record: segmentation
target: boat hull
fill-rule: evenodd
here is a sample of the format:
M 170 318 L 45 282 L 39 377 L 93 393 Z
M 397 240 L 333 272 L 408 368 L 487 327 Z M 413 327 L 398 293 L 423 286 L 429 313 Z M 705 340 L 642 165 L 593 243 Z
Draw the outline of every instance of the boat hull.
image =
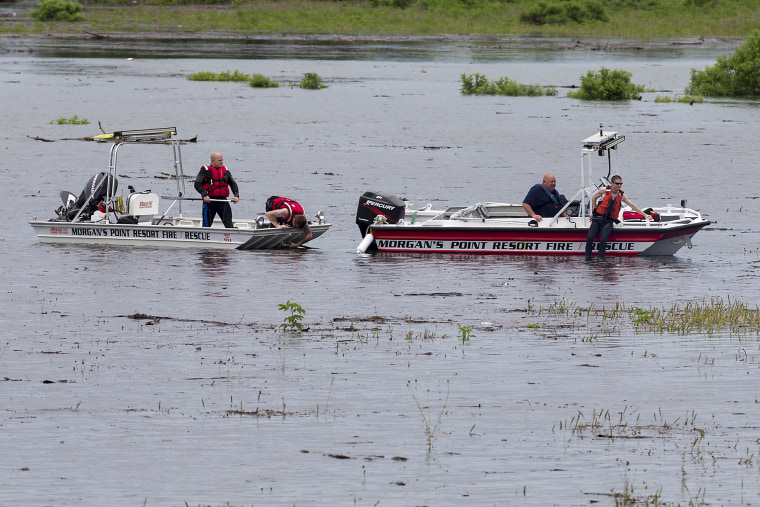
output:
M 199 219 L 166 220 L 160 224 L 145 223 L 131 224 L 90 223 L 84 222 L 39 221 L 35 220 L 29 221 L 41 243 L 82 244 L 154 247 L 252 250 L 261 249 L 287 248 L 291 241 L 299 241 L 303 233 L 296 229 L 264 228 L 257 229 L 246 222 L 238 223 L 236 228 L 226 228 L 219 226 L 205 228 L 199 226 Z M 314 239 L 325 233 L 331 224 L 309 224 Z
M 447 220 L 436 221 L 432 220 L 419 225 L 375 225 L 371 229 L 378 252 L 466 253 L 471 254 L 515 255 L 584 255 L 588 230 L 588 220 L 580 218 L 559 219 L 553 227 L 532 227 L 527 225 L 511 224 L 498 225 L 485 220 L 482 224 L 453 225 Z M 633 226 L 616 227 L 608 239 L 606 254 L 610 256 L 630 257 L 639 255 L 672 256 L 684 246 L 691 246 L 691 237 L 711 222 L 703 219 L 682 224 L 644 224 Z M 598 243 L 594 242 L 594 256 L 597 252 Z

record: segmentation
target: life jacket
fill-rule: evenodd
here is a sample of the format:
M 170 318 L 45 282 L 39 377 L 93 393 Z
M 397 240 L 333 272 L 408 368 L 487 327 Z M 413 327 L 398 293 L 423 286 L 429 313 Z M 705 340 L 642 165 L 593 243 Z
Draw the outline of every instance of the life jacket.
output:
M 211 198 L 225 198 L 229 196 L 229 187 L 226 181 L 226 176 L 227 170 L 225 166 L 218 167 L 210 166 L 204 166 L 205 169 L 211 173 L 211 179 L 204 184 L 203 187 Z
M 272 196 L 267 200 L 266 207 L 266 211 L 284 209 L 288 211 L 288 215 L 284 218 L 279 219 L 281 222 L 292 225 L 293 218 L 298 214 L 305 214 L 303 207 L 297 202 L 292 199 L 285 197 Z
M 564 195 L 558 193 L 555 189 L 554 192 L 549 191 L 543 184 L 538 183 L 532 186 L 534 187 L 538 187 L 546 194 L 550 201 L 542 206 L 537 210 L 533 210 L 537 213 L 543 216 L 548 214 L 555 215 L 559 210 L 567 201 Z
M 611 187 L 607 186 L 607 191 L 599 205 L 594 210 L 594 215 L 606 218 L 611 218 L 614 220 L 618 219 L 623 194 L 623 190 L 620 190 L 617 197 L 613 199 L 611 195 Z

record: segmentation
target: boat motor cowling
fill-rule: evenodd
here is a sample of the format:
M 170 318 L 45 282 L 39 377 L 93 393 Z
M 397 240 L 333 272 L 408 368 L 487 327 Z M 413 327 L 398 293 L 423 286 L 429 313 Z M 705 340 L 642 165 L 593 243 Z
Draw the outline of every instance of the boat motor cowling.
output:
M 112 186 L 114 193 L 118 186 L 118 181 L 106 172 L 100 172 L 92 177 L 88 180 L 78 198 L 72 202 L 70 196 L 70 192 L 61 192 L 61 197 L 65 204 L 56 211 L 60 219 L 64 219 L 68 221 L 73 221 L 78 216 L 79 221 L 83 221 L 88 220 L 94 211 L 98 209 L 100 202 L 107 196 L 108 188 Z
M 382 192 L 375 192 L 367 191 L 360 197 L 356 216 L 356 222 L 360 229 L 363 238 L 368 228 L 375 220 L 376 216 L 382 216 L 390 223 L 397 223 L 404 218 L 406 203 L 402 200 L 394 195 Z

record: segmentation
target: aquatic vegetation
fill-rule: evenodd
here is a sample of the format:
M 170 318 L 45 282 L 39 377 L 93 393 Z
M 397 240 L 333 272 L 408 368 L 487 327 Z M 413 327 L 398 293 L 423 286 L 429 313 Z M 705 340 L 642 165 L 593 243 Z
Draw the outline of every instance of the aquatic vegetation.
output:
M 472 74 L 463 74 L 461 76 L 462 85 L 460 90 L 463 95 L 491 95 L 514 96 L 556 96 L 558 92 L 554 86 L 542 86 L 535 84 L 526 85 L 512 81 L 507 77 L 503 77 L 495 81 L 490 81 L 484 76 L 478 73 Z
M 760 96 L 760 30 L 755 30 L 747 39 L 745 43 L 735 50 L 733 54 L 719 56 L 715 65 L 702 71 L 691 69 L 690 85 L 685 89 L 685 93 L 692 95 L 701 95 L 711 97 L 755 97 Z
M 299 85 L 300 88 L 305 89 L 309 89 L 316 90 L 328 87 L 322 82 L 322 78 L 316 73 L 306 72 Z
M 284 319 L 283 323 L 278 326 L 285 331 L 296 331 L 301 332 L 306 329 L 304 325 L 301 321 L 304 317 L 306 311 L 298 304 L 289 300 L 284 304 L 279 304 L 278 309 L 285 312 L 290 312 Z
M 546 308 L 541 307 L 530 309 L 529 313 L 560 315 L 572 318 L 585 315 L 586 319 L 585 328 L 598 326 L 608 334 L 612 332 L 619 332 L 622 326 L 628 321 L 632 323 L 636 331 L 643 332 L 669 333 L 682 335 L 699 332 L 714 333 L 721 331 L 727 331 L 733 334 L 751 332 L 760 333 L 760 307 L 751 308 L 738 301 L 725 301 L 719 297 L 714 297 L 707 301 L 686 303 L 682 306 L 676 303 L 669 308 L 642 308 L 638 306 L 628 307 L 623 302 L 616 302 L 614 306 L 598 308 L 592 303 L 586 308 L 564 298 L 554 301 Z M 577 322 L 573 321 L 572 328 L 581 327 Z
M 431 451 L 438 434 L 442 420 L 443 415 L 445 414 L 450 392 L 450 387 L 447 391 L 446 397 L 434 425 L 431 417 L 429 403 L 427 408 L 428 412 L 426 413 L 420 403 L 415 390 L 412 390 L 411 381 L 407 381 L 407 387 L 414 400 L 420 415 L 428 447 L 428 452 Z M 415 379 L 415 387 L 417 381 Z
M 83 5 L 78 2 L 66 0 L 41 0 L 36 8 L 30 11 L 29 16 L 39 21 L 52 21 L 75 22 L 84 21 Z
M 250 76 L 237 70 L 233 71 L 226 70 L 220 73 L 217 73 L 205 71 L 195 73 L 187 77 L 188 80 L 195 81 L 209 81 L 232 82 L 248 82 L 251 78 Z
M 581 76 L 581 87 L 576 91 L 569 91 L 567 97 L 585 100 L 595 100 L 618 101 L 635 99 L 639 99 L 641 94 L 646 88 L 642 85 L 635 85 L 630 80 L 632 75 L 630 72 L 618 69 L 610 70 L 603 67 L 598 71 L 589 70 L 585 76 Z
M 78 125 L 85 125 L 90 124 L 89 120 L 85 118 L 80 119 L 77 115 L 75 115 L 69 118 L 65 118 L 61 117 L 56 120 L 51 120 L 49 124 L 65 125 L 69 124 Z
M 249 86 L 256 88 L 274 88 L 279 87 L 279 82 L 274 81 L 269 78 L 258 73 L 254 73 L 249 80 Z
M 237 70 L 231 71 L 227 70 L 219 73 L 205 71 L 194 73 L 187 77 L 187 80 L 196 81 L 242 82 L 248 82 L 251 87 L 258 88 L 272 88 L 279 87 L 279 83 L 259 73 L 248 75 Z
M 638 309 L 639 317 L 634 318 L 634 325 L 638 331 L 652 331 L 661 333 L 665 332 L 684 335 L 694 332 L 703 332 L 712 333 L 724 330 L 734 333 L 753 331 L 760 332 L 760 308 L 750 308 L 743 303 L 714 297 L 707 301 L 703 300 L 701 303 L 689 302 L 684 305 L 674 304 L 670 309 L 650 309 L 646 311 Z
M 458 329 L 458 336 L 462 343 L 468 342 L 474 336 L 472 333 L 472 325 L 466 326 L 462 326 L 460 325 Z
M 692 105 L 695 103 L 703 103 L 705 99 L 701 96 L 686 95 L 682 96 L 675 96 L 673 99 L 669 96 L 664 96 L 656 95 L 654 102 L 657 103 L 672 103 L 670 102 L 686 103 Z

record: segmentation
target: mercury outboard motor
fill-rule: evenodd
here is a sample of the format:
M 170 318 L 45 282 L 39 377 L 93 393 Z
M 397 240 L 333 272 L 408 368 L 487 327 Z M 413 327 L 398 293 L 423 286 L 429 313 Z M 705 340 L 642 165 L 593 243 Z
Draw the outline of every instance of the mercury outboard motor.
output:
M 359 202 L 356 217 L 356 222 L 360 229 L 362 237 L 364 237 L 369 226 L 375 221 L 375 217 L 380 216 L 385 217 L 387 222 L 395 224 L 404 218 L 406 203 L 394 195 L 382 192 L 374 192 L 368 191 L 361 196 Z
M 57 210 L 59 217 L 68 221 L 72 221 L 81 210 L 79 217 L 80 221 L 88 219 L 97 208 L 99 203 L 106 197 L 108 187 L 113 181 L 113 187 L 114 193 L 118 186 L 118 181 L 116 180 L 106 172 L 100 172 L 88 180 L 84 188 L 78 198 L 72 204 L 64 200 L 64 206 Z M 63 191 L 60 196 L 64 199 Z

